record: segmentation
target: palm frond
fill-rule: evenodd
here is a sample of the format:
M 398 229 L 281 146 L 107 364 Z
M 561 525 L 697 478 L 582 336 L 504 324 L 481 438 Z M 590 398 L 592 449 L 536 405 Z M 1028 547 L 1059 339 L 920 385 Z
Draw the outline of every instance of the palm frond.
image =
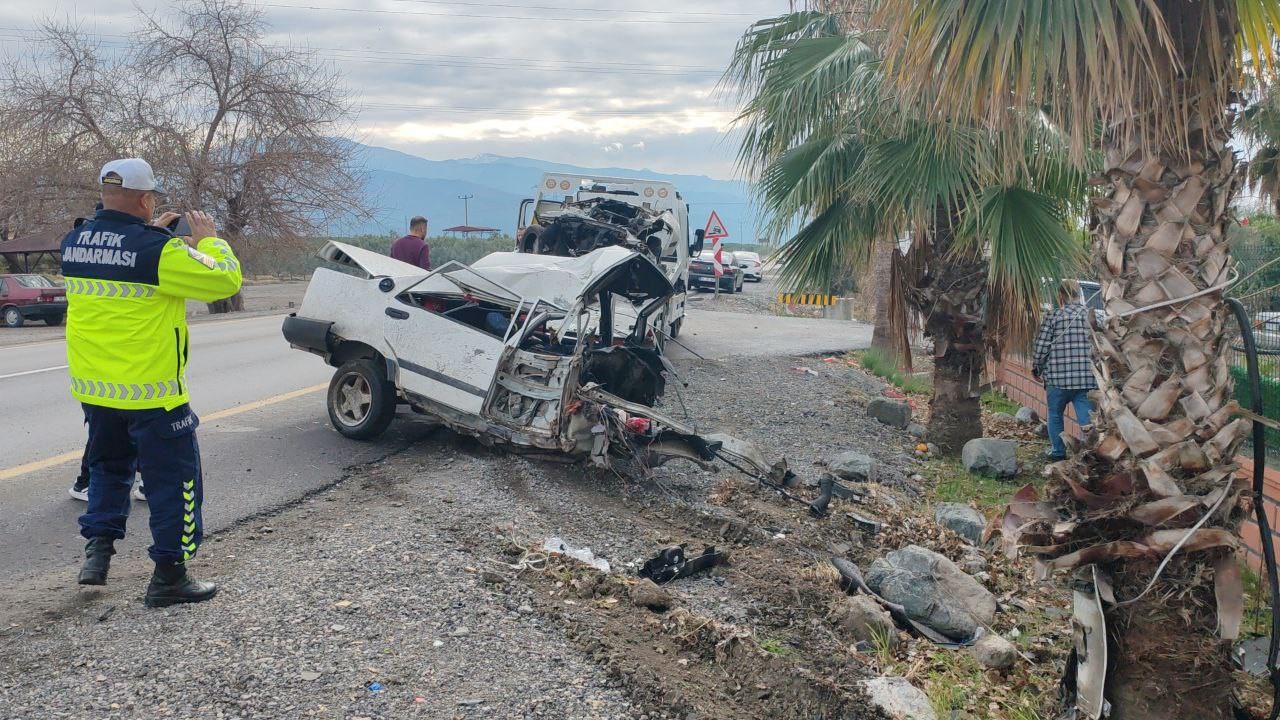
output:
M 1097 121 L 1119 133 L 1137 132 L 1141 138 L 1180 147 L 1195 128 L 1210 128 L 1219 124 L 1230 99 L 1229 90 L 1242 63 L 1241 52 L 1251 53 L 1269 68 L 1270 43 L 1280 22 L 1280 0 L 1237 0 L 1224 10 L 1219 2 L 1180 3 L 1157 0 L 1126 0 L 1119 2 L 1066 2 L 1055 0 L 876 0 L 875 18 L 885 34 L 887 73 L 904 93 L 904 101 L 933 117 L 947 117 L 994 128 L 1016 130 L 1009 108 L 1044 107 L 1055 124 L 1066 132 L 1078 157 L 1085 152 Z M 1150 112 L 1151 108 L 1168 108 L 1167 112 Z
M 1046 298 L 1045 279 L 1072 277 L 1083 267 L 1087 256 L 1085 245 L 1068 227 L 1070 222 L 1065 203 L 1059 198 L 1019 186 L 998 186 L 983 189 L 978 195 L 977 202 L 966 207 L 957 241 L 957 251 L 986 247 L 989 255 L 988 287 L 997 309 L 995 327 L 1014 344 L 1028 341 L 1038 322 L 1040 305 Z
M 855 271 L 865 266 L 874 243 L 874 236 L 870 231 L 876 224 L 878 208 L 842 200 L 815 214 L 812 220 L 784 245 L 777 255 L 780 261 L 779 277 L 783 286 L 799 291 L 827 292 L 843 273 Z

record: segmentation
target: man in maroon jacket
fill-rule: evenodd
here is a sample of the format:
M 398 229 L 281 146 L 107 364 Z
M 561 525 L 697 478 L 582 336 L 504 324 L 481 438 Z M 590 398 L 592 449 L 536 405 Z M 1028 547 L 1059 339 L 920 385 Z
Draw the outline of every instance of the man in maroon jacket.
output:
M 417 266 L 425 270 L 431 270 L 429 246 L 426 242 L 428 223 L 427 219 L 421 216 L 416 216 L 410 222 L 410 233 L 395 241 L 391 248 L 391 257 L 406 263 Z

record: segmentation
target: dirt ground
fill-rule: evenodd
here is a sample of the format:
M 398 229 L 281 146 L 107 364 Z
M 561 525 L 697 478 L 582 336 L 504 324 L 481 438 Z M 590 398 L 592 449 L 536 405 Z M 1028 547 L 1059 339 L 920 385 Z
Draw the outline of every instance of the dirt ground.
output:
M 988 675 L 963 651 L 940 648 L 902 633 L 896 650 L 859 644 L 833 617 L 842 594 L 829 560 L 838 555 L 865 567 L 884 553 L 915 542 L 960 561 L 970 553 L 956 535 L 935 525 L 932 510 L 943 466 L 916 456 L 913 439 L 866 416 L 865 405 L 886 387 L 841 357 L 742 357 L 721 361 L 681 360 L 663 406 L 705 431 L 724 430 L 755 442 L 770 460 L 785 458 L 801 481 L 785 496 L 723 465 L 707 469 L 686 462 L 614 472 L 518 457 L 440 429 L 426 442 L 368 465 L 354 467 L 332 488 L 208 538 L 192 571 L 223 586 L 211 603 L 149 612 L 138 601 L 147 575 L 141 527 L 122 545 L 106 589 L 77 591 L 71 565 L 0 591 L 0 718 L 434 718 L 511 717 L 586 718 L 879 718 L 862 695 L 861 681 L 882 674 L 902 675 L 927 692 L 942 718 L 1027 720 L 1054 716 L 1048 711 L 1069 639 L 1064 597 L 1049 584 L 1033 584 L 1026 566 L 993 557 L 979 578 L 1002 602 L 993 631 L 1016 639 L 1023 657 L 1012 672 Z M 728 560 L 707 573 L 671 582 L 665 610 L 654 611 L 631 600 L 637 571 L 646 560 L 675 544 L 694 554 L 715 546 Z M 853 449 L 878 460 L 878 482 L 865 485 L 863 502 L 836 500 L 823 518 L 807 512 L 826 461 Z M 609 561 L 608 575 L 542 548 L 551 536 Z M 282 302 L 293 292 L 287 284 L 262 290 Z M 882 523 L 880 532 L 867 531 L 850 513 Z M 1010 490 L 1036 475 L 1030 464 Z

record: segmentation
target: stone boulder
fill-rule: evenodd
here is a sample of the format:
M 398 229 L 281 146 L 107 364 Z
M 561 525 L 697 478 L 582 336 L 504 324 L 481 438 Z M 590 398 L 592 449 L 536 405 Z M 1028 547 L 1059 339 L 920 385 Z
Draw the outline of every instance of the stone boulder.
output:
M 641 580 L 631 587 L 629 593 L 632 602 L 637 606 L 660 612 L 668 609 L 675 604 L 674 598 L 669 591 L 659 586 L 650 579 L 646 578 Z
M 864 454 L 855 452 L 845 452 L 833 459 L 829 464 L 829 469 L 834 475 L 843 480 L 858 482 L 874 482 L 876 478 L 876 460 Z
M 979 639 L 974 645 L 970 647 L 969 651 L 980 664 L 989 669 L 1006 670 L 1014 665 L 1018 656 L 1017 650 L 1013 643 L 998 635 L 990 634 Z
M 906 429 L 911 421 L 911 408 L 906 402 L 878 398 L 869 402 L 867 406 L 867 412 L 869 416 L 884 424 L 901 429 Z
M 901 605 L 911 618 L 949 637 L 965 640 L 973 636 L 979 626 L 988 626 L 993 621 L 997 606 L 995 597 L 983 586 L 942 555 L 915 545 L 910 545 L 874 561 L 866 574 L 866 582 L 878 595 L 891 602 Z
M 935 509 L 935 519 L 937 523 L 952 530 L 971 543 L 978 544 L 986 525 L 986 518 L 979 512 L 970 506 L 957 503 L 940 503 Z
M 836 625 L 842 629 L 846 637 L 852 642 L 862 641 L 873 645 L 878 642 L 877 637 L 887 639 L 891 648 L 896 647 L 898 643 L 897 629 L 890 615 L 875 600 L 865 595 L 855 595 L 841 598 L 831 606 L 831 616 Z
M 1016 453 L 1017 443 L 1011 440 L 988 438 L 976 438 L 966 442 L 962 449 L 962 462 L 965 469 L 972 473 L 998 478 L 1011 478 L 1017 476 L 1018 466 Z
M 905 678 L 884 676 L 865 681 L 864 689 L 871 704 L 883 712 L 885 716 L 899 720 L 937 720 L 937 716 L 926 693 L 912 685 Z
M 1014 416 L 1018 422 L 1029 425 L 1038 423 L 1040 419 L 1037 412 L 1031 408 L 1026 406 L 1021 406 Z
M 1016 420 L 1014 416 L 1004 412 L 994 412 L 989 415 L 991 420 L 1006 422 L 1015 422 Z
M 913 437 L 922 440 L 927 439 L 928 432 L 926 426 L 916 423 L 912 423 L 908 425 L 907 430 L 908 434 Z

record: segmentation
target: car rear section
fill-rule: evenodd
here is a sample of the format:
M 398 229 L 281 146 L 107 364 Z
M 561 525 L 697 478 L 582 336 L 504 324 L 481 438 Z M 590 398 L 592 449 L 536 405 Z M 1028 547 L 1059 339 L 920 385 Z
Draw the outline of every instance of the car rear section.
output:
M 51 326 L 61 325 L 65 319 L 67 310 L 66 289 L 41 275 L 0 275 L 0 324 L 13 328 L 20 327 L 28 321 L 42 321 Z

